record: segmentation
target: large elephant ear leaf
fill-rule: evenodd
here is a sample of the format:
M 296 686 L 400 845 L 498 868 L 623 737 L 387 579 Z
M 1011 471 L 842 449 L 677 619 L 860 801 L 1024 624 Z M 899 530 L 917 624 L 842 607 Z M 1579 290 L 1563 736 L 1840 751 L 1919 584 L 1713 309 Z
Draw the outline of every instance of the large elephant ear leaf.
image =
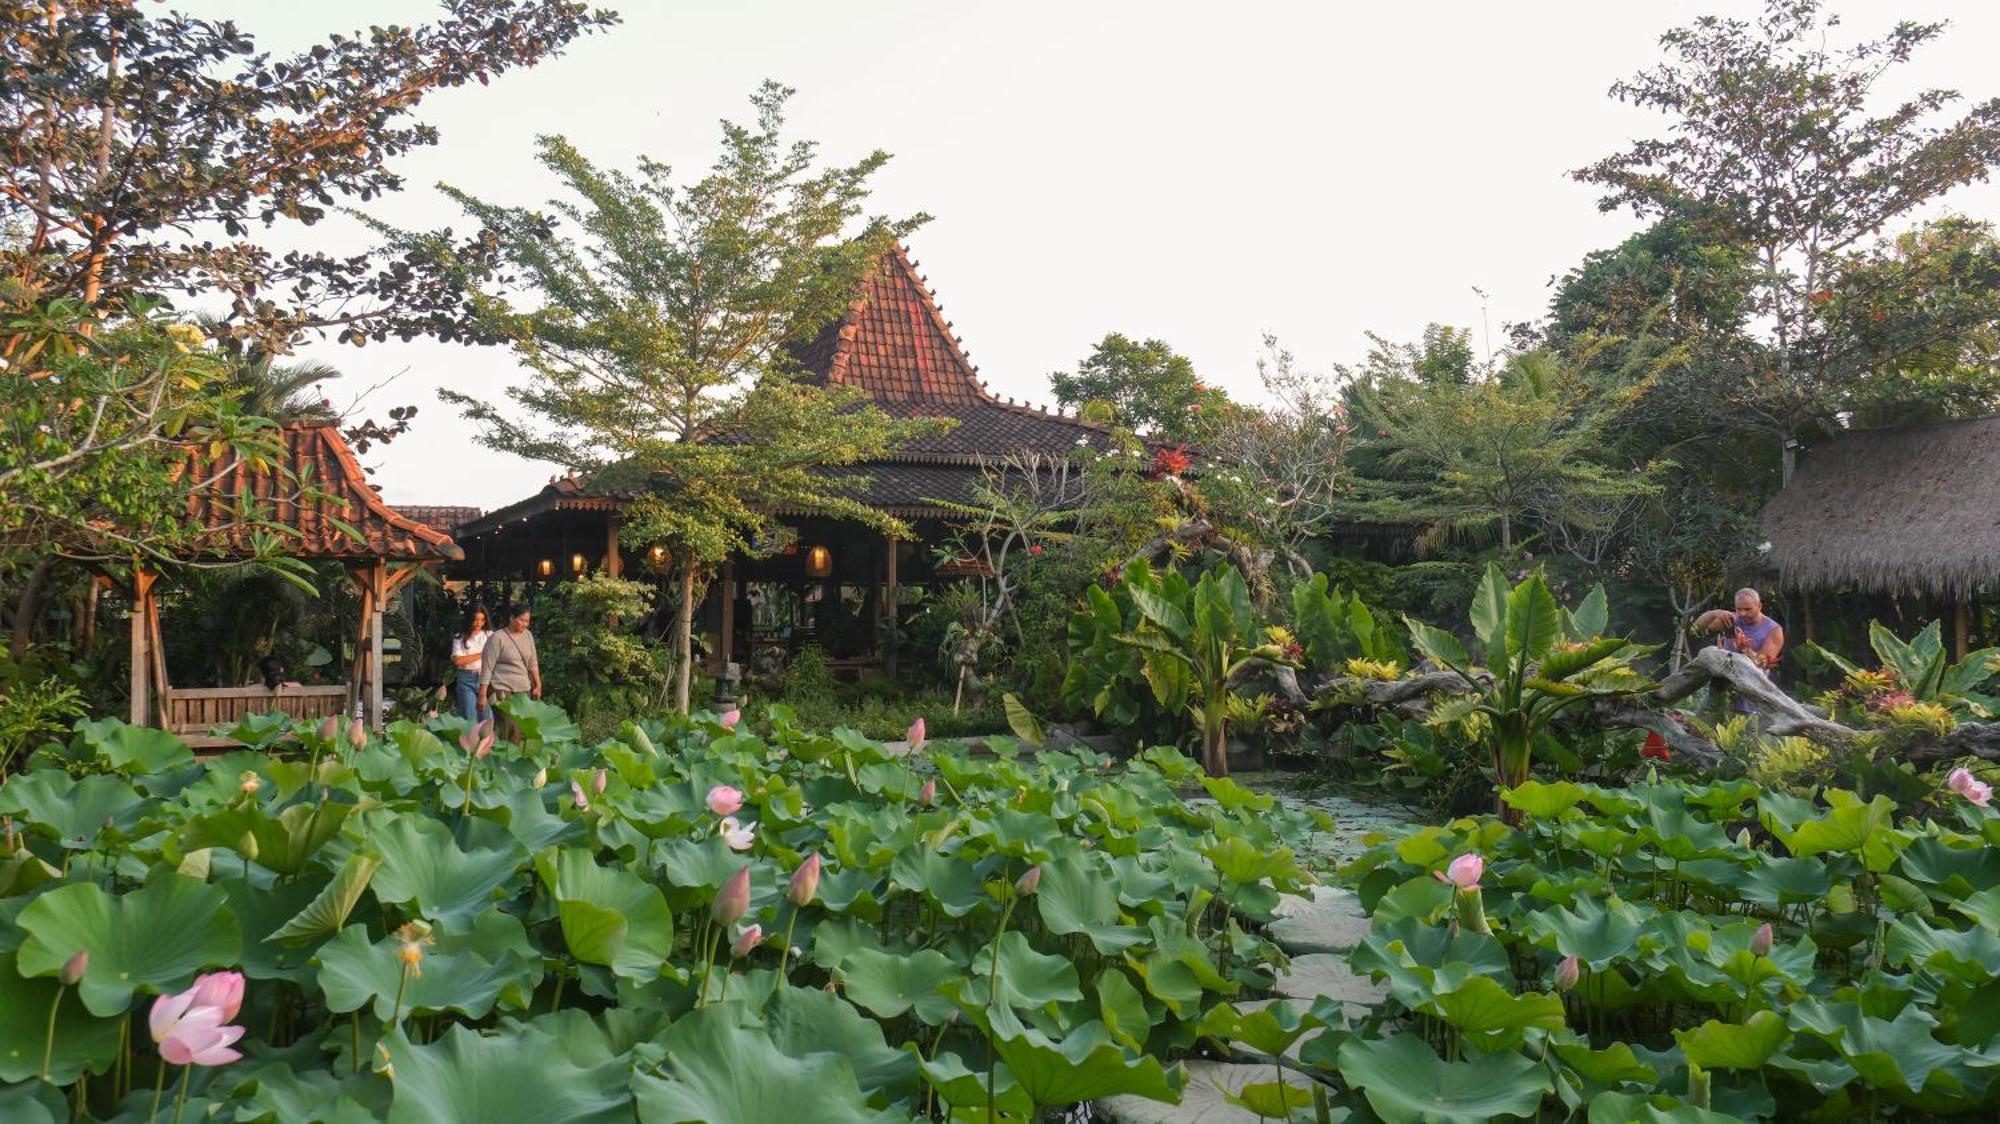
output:
M 1624 649 L 1628 643 L 1622 638 L 1612 637 L 1599 637 L 1593 640 L 1581 642 L 1576 646 L 1553 651 L 1544 658 L 1538 669 L 1539 677 L 1544 680 L 1559 682 L 1616 654 Z
M 1578 642 L 1591 640 L 1604 635 L 1609 626 L 1608 600 L 1604 586 L 1600 583 L 1595 585 L 1575 609 L 1567 613 L 1568 639 Z
M 1507 610 L 1506 650 L 1510 659 L 1524 663 L 1541 659 L 1554 644 L 1559 634 L 1558 606 L 1540 573 L 1535 573 L 1508 594 Z
M 1509 589 L 1502 571 L 1496 564 L 1490 564 L 1475 591 L 1469 615 L 1470 622 L 1485 651 L 1488 663 L 1498 663 L 1506 649 L 1507 614 Z
M 1154 590 L 1133 585 L 1127 590 L 1143 619 L 1175 639 L 1184 641 L 1189 634 L 1190 624 L 1185 613 L 1174 601 Z
M 1465 671 L 1469 663 L 1469 659 L 1462 645 L 1456 637 L 1445 631 L 1405 616 L 1405 622 L 1411 636 L 1413 644 L 1422 655 L 1433 662 L 1453 670 Z

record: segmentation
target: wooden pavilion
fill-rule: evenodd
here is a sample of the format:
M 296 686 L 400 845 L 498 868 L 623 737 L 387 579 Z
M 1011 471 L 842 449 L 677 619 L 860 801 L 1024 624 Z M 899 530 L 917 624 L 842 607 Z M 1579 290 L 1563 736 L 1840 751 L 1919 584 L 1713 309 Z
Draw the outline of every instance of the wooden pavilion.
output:
M 1816 619 L 1833 592 L 1848 602 L 1864 601 L 1867 615 L 1879 617 L 1906 635 L 1926 619 L 1950 620 L 1944 637 L 1959 658 L 1981 643 L 1992 643 L 2000 628 L 1988 628 L 1988 604 L 2000 588 L 2000 416 L 1924 426 L 1847 432 L 1809 451 L 1792 480 L 1763 510 L 1762 524 L 1781 589 L 1800 594 L 1805 638 L 1817 638 L 1829 622 Z
M 359 711 L 377 729 L 383 719 L 383 614 L 391 596 L 421 570 L 465 557 L 450 535 L 392 511 L 368 482 L 352 451 L 333 423 L 297 423 L 279 430 L 279 464 L 253 467 L 226 450 L 190 445 L 185 462 L 190 486 L 189 520 L 198 531 L 194 553 L 209 559 L 243 558 L 255 554 L 253 536 L 285 535 L 284 552 L 302 560 L 339 562 L 360 594 L 362 607 L 348 683 L 322 686 L 260 686 L 178 687 L 169 682 L 163 648 L 156 569 L 135 568 L 126 591 L 131 603 L 130 722 L 167 728 L 198 746 L 227 743 L 208 734 L 215 726 L 231 726 L 250 714 L 276 712 L 307 719 Z
M 965 577 L 969 562 L 936 559 L 931 548 L 952 541 L 954 523 L 963 517 L 948 505 L 969 500 L 987 465 L 1020 452 L 1067 457 L 1082 448 L 1109 449 L 1109 431 L 1077 417 L 998 398 L 989 391 L 904 247 L 887 252 L 846 313 L 795 354 L 808 378 L 821 384 L 858 387 L 881 409 L 898 417 L 943 417 L 956 422 L 947 432 L 914 440 L 883 460 L 838 470 L 848 494 L 911 525 L 915 539 L 893 540 L 861 525 L 802 512 L 774 512 L 785 523 L 785 539 L 757 557 L 731 558 L 710 590 L 700 615 L 713 669 L 738 661 L 756 665 L 782 659 L 808 643 L 821 647 L 836 672 L 893 664 L 893 647 L 880 642 L 889 625 L 901 623 L 909 588 Z M 454 528 L 468 555 L 451 573 L 475 583 L 537 585 L 595 572 L 637 576 L 660 570 L 665 556 L 654 548 L 620 540 L 620 513 L 633 497 L 594 489 L 586 481 L 564 477 L 528 497 Z

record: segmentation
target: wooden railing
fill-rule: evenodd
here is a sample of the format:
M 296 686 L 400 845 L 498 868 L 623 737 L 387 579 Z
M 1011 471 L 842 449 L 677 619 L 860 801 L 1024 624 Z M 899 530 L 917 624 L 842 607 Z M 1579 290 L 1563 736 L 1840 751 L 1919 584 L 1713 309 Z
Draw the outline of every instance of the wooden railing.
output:
M 252 714 L 281 713 L 302 719 L 317 719 L 346 712 L 350 695 L 347 685 L 303 686 L 283 686 L 274 690 L 261 686 L 210 688 L 169 688 L 164 699 L 168 730 L 194 743 L 217 741 L 207 736 L 214 726 L 230 727 Z

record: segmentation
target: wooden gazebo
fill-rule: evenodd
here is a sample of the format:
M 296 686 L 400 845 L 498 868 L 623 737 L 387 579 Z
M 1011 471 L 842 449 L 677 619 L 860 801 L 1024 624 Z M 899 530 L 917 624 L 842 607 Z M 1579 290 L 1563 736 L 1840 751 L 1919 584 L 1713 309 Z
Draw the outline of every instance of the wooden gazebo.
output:
M 298 423 L 281 428 L 279 464 L 260 467 L 244 463 L 232 451 L 192 445 L 187 451 L 190 523 L 213 532 L 198 539 L 201 557 L 212 559 L 245 558 L 255 554 L 253 535 L 289 537 L 280 549 L 305 561 L 339 561 L 360 593 L 362 609 L 348 683 L 323 686 L 260 686 L 174 687 L 167 678 L 157 593 L 160 572 L 135 567 L 128 593 L 131 598 L 130 722 L 171 730 L 195 744 L 216 743 L 209 730 L 236 723 L 249 714 L 277 712 L 304 719 L 354 713 L 358 705 L 370 726 L 379 728 L 383 715 L 383 616 L 390 597 L 421 570 L 464 557 L 450 535 L 393 511 L 369 484 L 352 451 L 333 423 Z

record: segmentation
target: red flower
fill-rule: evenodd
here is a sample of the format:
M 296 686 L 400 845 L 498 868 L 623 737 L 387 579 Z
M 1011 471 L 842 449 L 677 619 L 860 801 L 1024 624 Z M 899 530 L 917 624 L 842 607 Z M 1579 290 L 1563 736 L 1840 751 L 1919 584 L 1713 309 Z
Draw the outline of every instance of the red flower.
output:
M 1641 758 L 1650 758 L 1660 760 L 1671 760 L 1671 751 L 1661 735 L 1656 732 L 1649 731 L 1640 752 Z
M 1043 547 L 1039 544 L 1034 544 L 1029 547 L 1029 553 L 1032 555 L 1040 555 L 1043 551 Z

